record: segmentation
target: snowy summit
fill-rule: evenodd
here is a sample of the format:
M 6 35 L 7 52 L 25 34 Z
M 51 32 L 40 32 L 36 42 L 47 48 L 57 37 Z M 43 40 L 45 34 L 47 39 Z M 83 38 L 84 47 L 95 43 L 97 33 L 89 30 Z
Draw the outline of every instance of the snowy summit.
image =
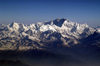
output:
M 20 50 L 35 49 L 42 49 L 46 47 L 52 47 L 56 44 L 57 45 L 69 47 L 82 43 L 79 41 L 88 37 L 96 32 L 96 29 L 93 28 L 88 26 L 87 24 L 80 24 L 73 22 L 70 21 L 66 19 L 56 19 L 51 21 L 45 22 L 41 22 L 34 24 L 26 25 L 19 23 L 14 22 L 14 23 L 6 25 L 0 25 L 0 50 L 10 49 L 12 50 L 16 49 Z M 99 28 L 98 31 L 100 32 Z

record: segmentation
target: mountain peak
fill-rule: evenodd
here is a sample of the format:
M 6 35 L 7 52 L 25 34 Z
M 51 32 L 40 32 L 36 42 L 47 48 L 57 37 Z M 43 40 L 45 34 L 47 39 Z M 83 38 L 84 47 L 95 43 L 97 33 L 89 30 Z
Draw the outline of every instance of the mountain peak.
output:
M 96 29 L 99 34 L 100 32 L 100 26 L 97 26 Z
M 18 23 L 16 22 L 12 22 L 10 25 L 10 27 L 12 27 L 18 25 Z
M 60 18 L 53 20 L 53 24 L 57 25 L 57 26 L 61 27 L 62 25 L 67 19 L 62 18 L 64 19 L 58 19 Z
M 9 26 L 13 28 L 18 30 L 19 28 L 19 23 L 15 22 L 14 22 L 9 25 Z
M 58 18 L 53 21 L 57 21 L 58 22 L 68 20 L 64 18 Z

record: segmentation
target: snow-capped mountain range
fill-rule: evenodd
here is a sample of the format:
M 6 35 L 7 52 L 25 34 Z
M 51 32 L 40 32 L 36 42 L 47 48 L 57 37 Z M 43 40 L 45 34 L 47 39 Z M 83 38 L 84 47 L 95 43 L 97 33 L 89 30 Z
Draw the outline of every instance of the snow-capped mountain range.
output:
M 94 28 L 90 27 L 86 24 L 79 24 L 75 22 L 72 22 L 66 19 L 57 19 L 47 22 L 39 22 L 34 24 L 26 25 L 19 23 L 14 22 L 11 24 L 6 25 L 2 24 L 0 26 L 0 50 L 20 50 L 37 49 L 42 49 L 52 47 L 52 48 L 57 47 L 70 47 L 81 44 L 83 40 L 84 42 L 85 40 L 85 39 L 92 35 L 96 33 L 99 34 L 99 38 L 100 36 L 100 28 L 98 27 L 99 28 Z M 100 41 L 98 41 L 99 43 L 100 45 Z

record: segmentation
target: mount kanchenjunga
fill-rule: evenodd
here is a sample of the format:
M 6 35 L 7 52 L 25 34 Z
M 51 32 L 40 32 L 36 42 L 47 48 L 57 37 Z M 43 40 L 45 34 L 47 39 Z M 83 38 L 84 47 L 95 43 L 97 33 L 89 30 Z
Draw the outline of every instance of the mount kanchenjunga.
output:
M 79 44 L 80 44 L 80 40 L 86 38 L 91 35 L 95 33 L 93 32 L 96 32 L 96 29 L 90 27 L 86 24 L 80 24 L 73 22 L 70 21 L 66 19 L 57 19 L 47 22 L 41 22 L 34 24 L 26 25 L 14 22 L 14 23 L 7 25 L 0 25 L 0 50 L 10 49 L 12 50 L 16 49 L 20 50 L 35 49 L 40 49 L 55 47 L 60 47 L 64 46 L 69 47 Z

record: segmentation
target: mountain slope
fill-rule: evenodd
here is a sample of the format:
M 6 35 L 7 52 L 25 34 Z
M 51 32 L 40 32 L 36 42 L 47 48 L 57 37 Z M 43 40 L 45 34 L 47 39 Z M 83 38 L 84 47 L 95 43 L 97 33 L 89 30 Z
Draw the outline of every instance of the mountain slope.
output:
M 66 19 L 55 19 L 55 20 L 47 22 L 41 22 L 34 24 L 26 25 L 14 22 L 14 23 L 6 25 L 0 25 L 0 50 L 21 50 L 36 49 L 43 49 L 50 48 L 65 47 L 71 47 L 81 43 L 80 39 L 81 40 L 83 41 L 83 38 L 85 41 L 85 37 L 86 38 L 93 34 L 97 31 L 100 31 L 97 29 L 89 27 L 87 24 L 80 24 L 73 22 L 70 21 Z

